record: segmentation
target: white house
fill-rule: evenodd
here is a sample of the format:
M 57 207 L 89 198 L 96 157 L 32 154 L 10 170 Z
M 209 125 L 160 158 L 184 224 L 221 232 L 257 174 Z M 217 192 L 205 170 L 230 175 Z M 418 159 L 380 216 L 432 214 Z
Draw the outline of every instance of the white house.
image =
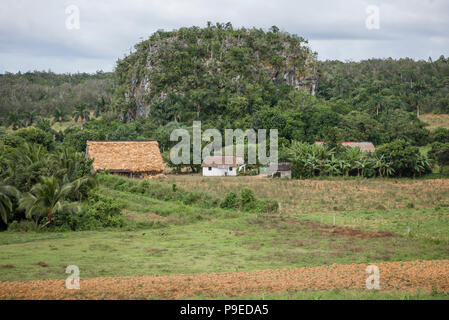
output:
M 242 157 L 230 156 L 209 156 L 204 159 L 202 164 L 202 168 L 203 176 L 237 176 L 239 171 L 244 165 L 244 160 Z

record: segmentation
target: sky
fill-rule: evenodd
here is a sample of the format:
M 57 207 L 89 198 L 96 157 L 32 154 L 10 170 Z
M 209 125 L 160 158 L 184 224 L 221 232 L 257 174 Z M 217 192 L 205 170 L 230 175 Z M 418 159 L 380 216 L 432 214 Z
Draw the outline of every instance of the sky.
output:
M 449 0 L 298 0 L 294 1 L 274 0 L 269 1 L 259 0 L 125 0 L 0 0 L 0 73 L 41 70 L 64 73 L 112 71 L 118 59 L 128 54 L 135 44 L 147 38 L 158 29 L 169 30 L 193 26 L 205 27 L 208 21 L 224 23 L 231 22 L 234 27 L 257 27 L 266 30 L 275 24 L 281 30 L 307 39 L 312 50 L 317 52 L 319 60 L 336 59 L 343 61 L 358 61 L 371 58 L 412 58 L 416 60 L 438 59 L 442 55 L 449 56 Z

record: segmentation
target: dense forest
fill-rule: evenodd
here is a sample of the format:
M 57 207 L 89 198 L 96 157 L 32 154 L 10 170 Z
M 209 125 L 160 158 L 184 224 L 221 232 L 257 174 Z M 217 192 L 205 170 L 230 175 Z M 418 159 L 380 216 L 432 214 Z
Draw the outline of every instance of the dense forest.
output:
M 0 74 L 0 119 L 6 120 L 10 112 L 17 117 L 19 114 L 30 113 L 44 117 L 50 117 L 57 108 L 63 112 L 69 114 L 73 112 L 75 106 L 79 104 L 84 103 L 94 107 L 98 100 L 102 98 L 109 102 L 114 89 L 112 73 L 98 72 L 94 74 L 81 73 L 75 74 L 56 74 L 50 71 L 46 72 L 34 71 L 36 72 L 19 73 L 15 74 L 10 73 Z
M 365 111 L 372 115 L 378 115 L 385 111 L 399 109 L 419 114 L 430 113 L 449 113 L 449 60 L 442 56 L 438 60 L 416 61 L 409 59 L 401 59 L 397 60 L 389 59 L 382 60 L 375 59 L 359 62 L 353 62 L 327 61 L 319 63 L 320 77 L 320 83 L 317 95 L 327 100 L 334 99 L 343 99 L 355 108 Z

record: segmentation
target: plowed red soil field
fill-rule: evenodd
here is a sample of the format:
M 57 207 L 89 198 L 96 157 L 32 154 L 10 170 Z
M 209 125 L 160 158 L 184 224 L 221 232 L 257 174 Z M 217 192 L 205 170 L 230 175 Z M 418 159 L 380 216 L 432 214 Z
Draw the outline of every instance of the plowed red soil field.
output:
M 157 299 L 176 299 L 199 296 L 208 297 L 225 296 L 232 297 L 246 295 L 259 295 L 263 292 L 268 293 L 280 293 L 288 291 L 328 290 L 337 289 L 353 289 L 366 290 L 367 268 L 368 264 L 354 264 L 352 265 L 337 265 L 248 272 L 241 272 L 217 274 L 211 273 L 188 275 L 173 275 L 126 277 L 112 277 L 81 279 L 79 290 L 70 290 L 66 289 L 64 280 L 44 280 L 24 282 L 0 282 L 0 299 L 144 299 L 148 298 Z M 449 292 L 449 260 L 438 260 L 434 261 L 423 261 L 380 263 L 373 264 L 379 267 L 380 273 L 380 291 L 386 291 L 393 290 L 405 292 L 415 292 L 418 288 L 423 293 L 428 293 L 433 289 L 439 292 Z

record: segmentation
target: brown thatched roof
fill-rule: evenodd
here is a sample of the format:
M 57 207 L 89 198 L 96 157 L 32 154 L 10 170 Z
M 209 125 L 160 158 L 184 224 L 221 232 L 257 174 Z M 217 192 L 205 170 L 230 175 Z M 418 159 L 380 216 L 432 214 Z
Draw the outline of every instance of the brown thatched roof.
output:
M 244 160 L 242 157 L 230 156 L 207 156 L 204 160 L 202 164 L 202 167 L 216 167 L 223 166 L 236 167 L 244 164 Z
M 106 169 L 112 172 L 161 172 L 165 169 L 157 141 L 87 141 L 86 156 L 94 159 L 93 166 L 94 170 L 98 171 Z

